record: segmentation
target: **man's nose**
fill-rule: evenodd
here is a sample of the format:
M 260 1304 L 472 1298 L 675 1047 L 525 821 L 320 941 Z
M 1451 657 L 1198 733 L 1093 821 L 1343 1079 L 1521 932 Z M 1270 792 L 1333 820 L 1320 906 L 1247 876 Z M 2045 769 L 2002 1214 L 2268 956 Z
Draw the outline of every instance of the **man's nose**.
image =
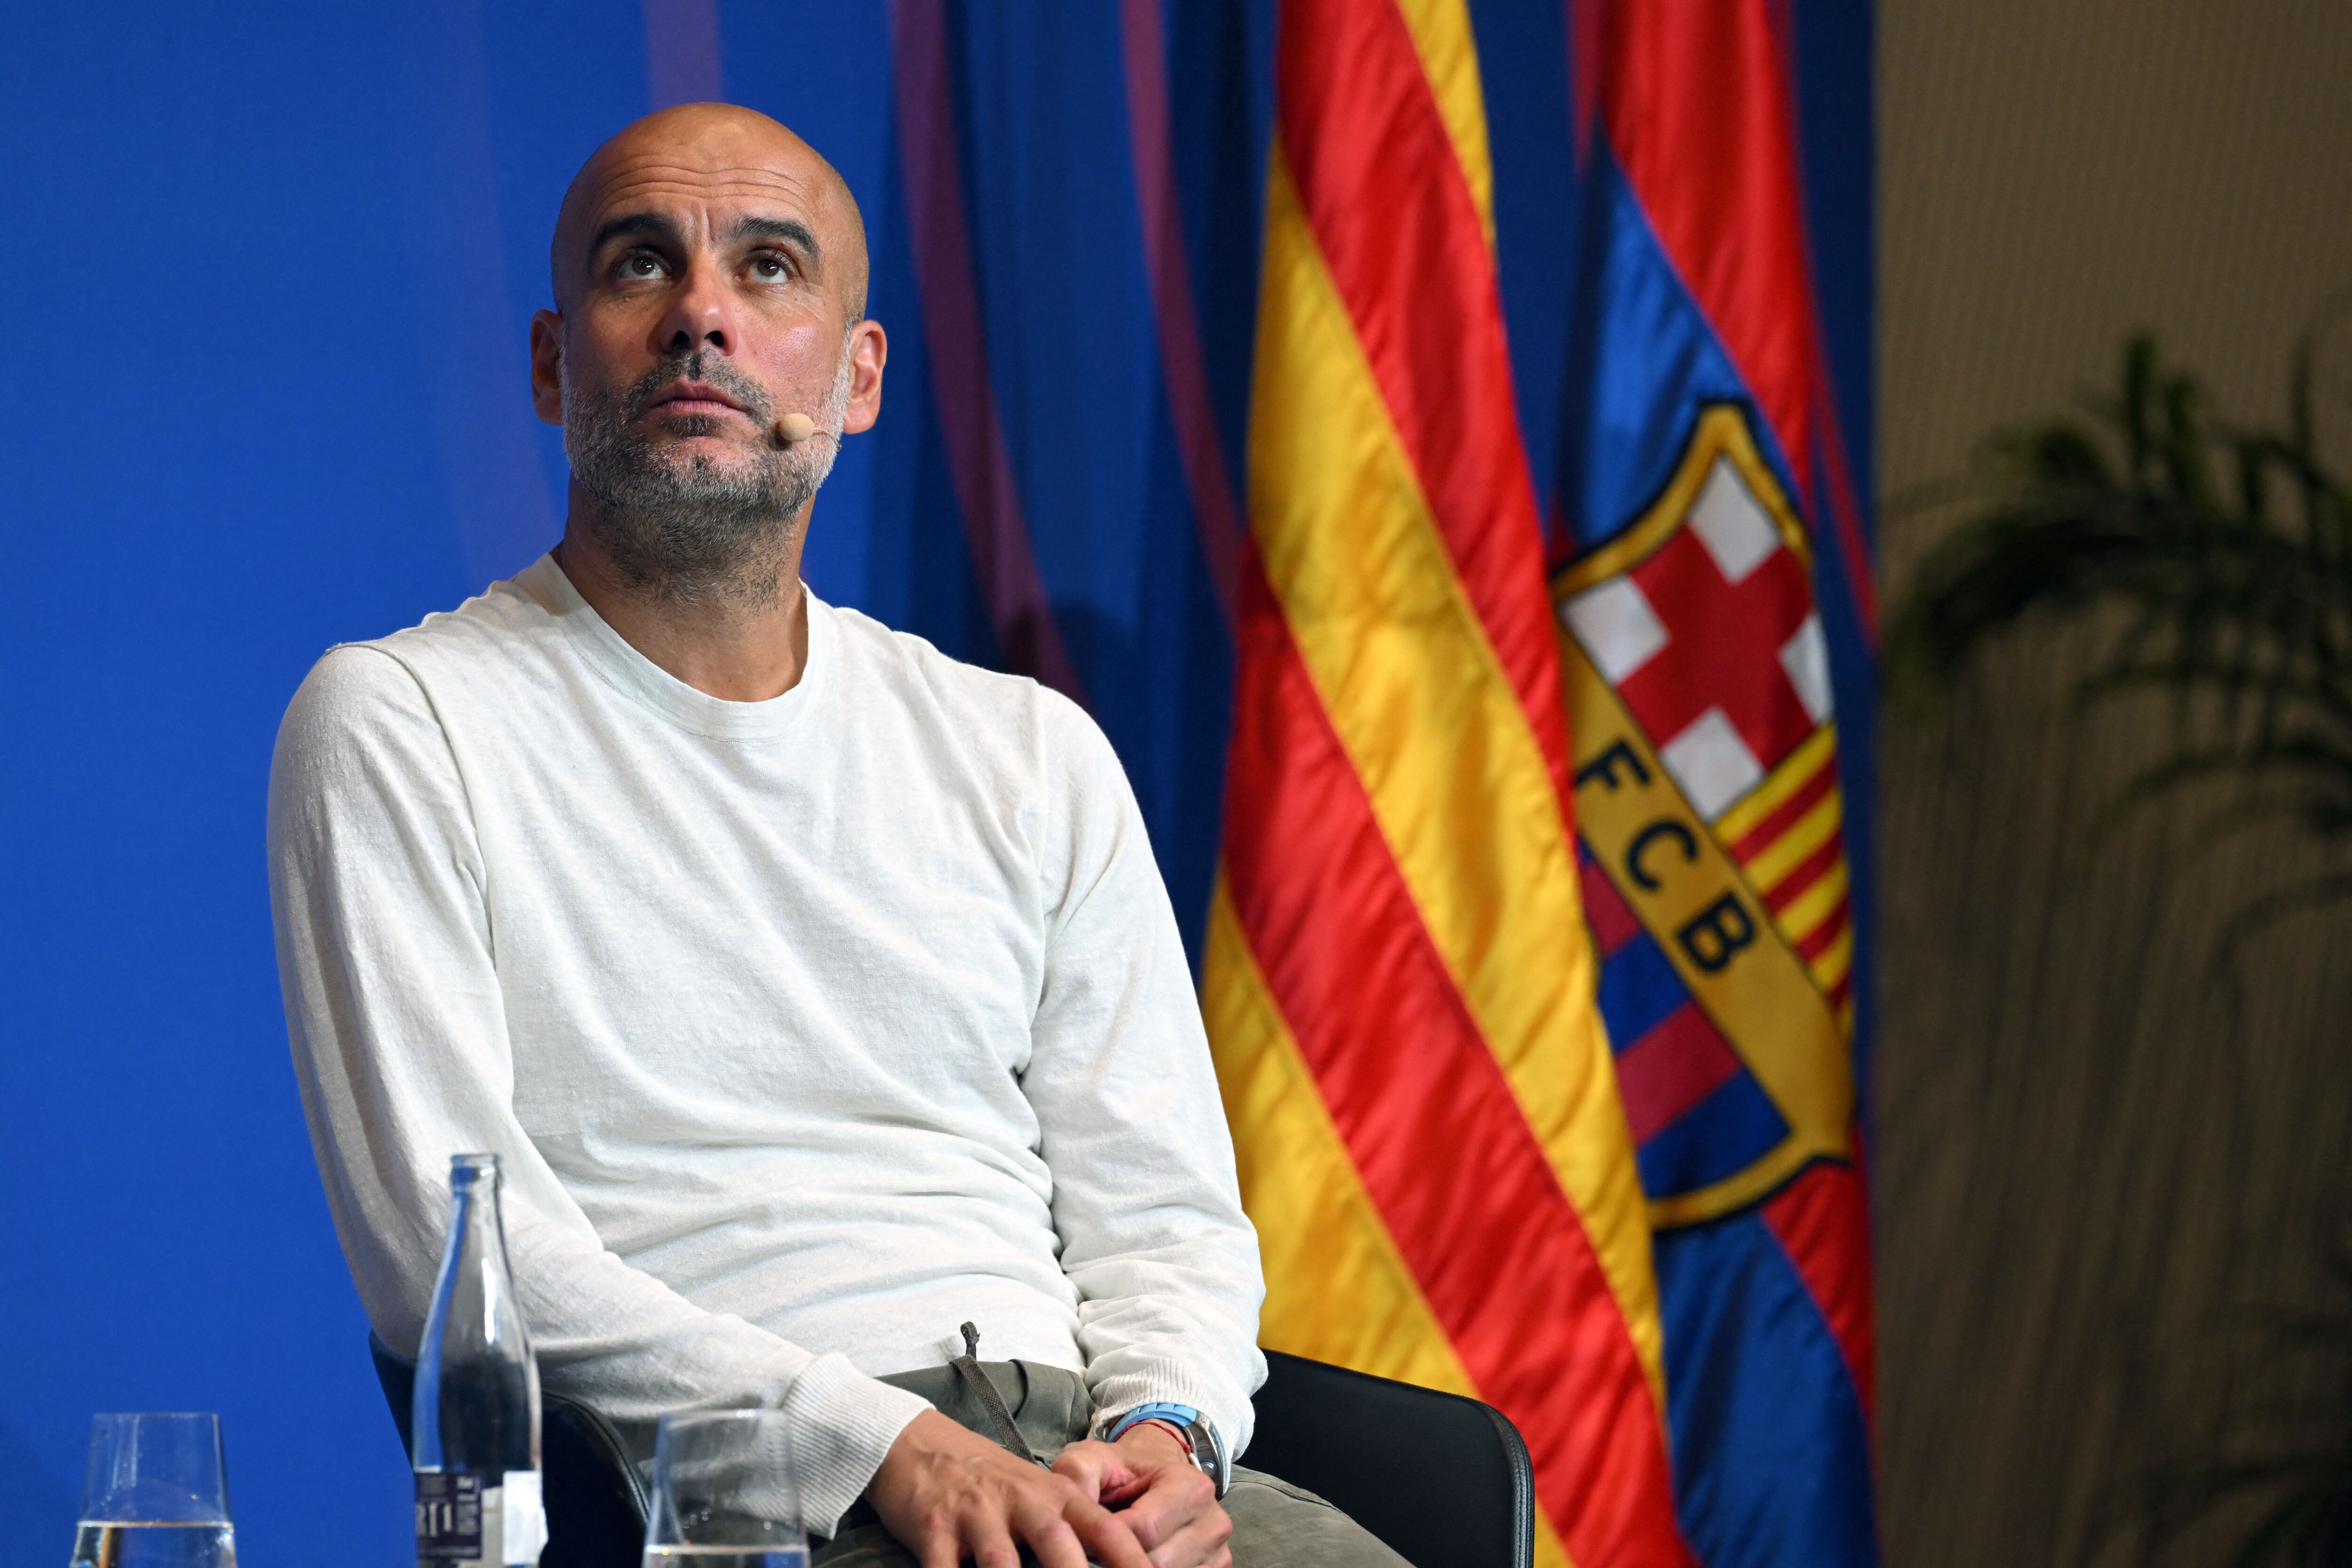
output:
M 735 335 L 729 296 L 711 268 L 697 261 L 690 265 L 657 329 L 659 350 L 665 354 L 684 353 L 708 348 L 730 354 Z

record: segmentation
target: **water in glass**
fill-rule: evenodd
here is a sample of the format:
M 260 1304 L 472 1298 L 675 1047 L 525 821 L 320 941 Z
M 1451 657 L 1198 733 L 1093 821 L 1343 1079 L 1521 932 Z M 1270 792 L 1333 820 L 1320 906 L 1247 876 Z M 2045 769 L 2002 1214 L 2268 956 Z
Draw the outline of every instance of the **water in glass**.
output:
M 71 1568 L 236 1568 L 218 1416 L 208 1413 L 100 1414 L 94 1419 Z
M 643 1568 L 803 1568 L 809 1563 L 795 1470 L 783 1413 L 769 1408 L 681 1413 L 663 1416 L 658 1427 Z
M 216 1522 L 114 1521 L 84 1520 L 79 1524 L 71 1568 L 236 1568 L 232 1526 Z

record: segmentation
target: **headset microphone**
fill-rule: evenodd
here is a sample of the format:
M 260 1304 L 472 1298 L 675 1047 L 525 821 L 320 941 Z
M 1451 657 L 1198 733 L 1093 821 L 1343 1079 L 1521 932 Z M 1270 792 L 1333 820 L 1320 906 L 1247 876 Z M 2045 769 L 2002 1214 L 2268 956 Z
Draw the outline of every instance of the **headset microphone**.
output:
M 808 440 L 815 432 L 816 426 L 814 422 L 807 414 L 794 412 L 782 415 L 774 423 L 773 433 L 779 444 L 789 447 Z

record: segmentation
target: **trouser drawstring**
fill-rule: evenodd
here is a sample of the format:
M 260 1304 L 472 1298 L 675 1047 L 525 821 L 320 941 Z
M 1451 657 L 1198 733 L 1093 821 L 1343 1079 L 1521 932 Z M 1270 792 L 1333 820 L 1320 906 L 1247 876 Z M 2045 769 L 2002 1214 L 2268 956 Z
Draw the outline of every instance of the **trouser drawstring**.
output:
M 1021 1434 L 1000 1394 L 976 1360 L 980 1332 L 974 1323 L 967 1321 L 959 1327 L 965 1347 L 965 1353 L 950 1359 L 950 1364 L 968 1384 L 985 1413 L 1001 1445 L 1020 1458 L 1045 1467 L 1045 1461 L 1038 1458 Z

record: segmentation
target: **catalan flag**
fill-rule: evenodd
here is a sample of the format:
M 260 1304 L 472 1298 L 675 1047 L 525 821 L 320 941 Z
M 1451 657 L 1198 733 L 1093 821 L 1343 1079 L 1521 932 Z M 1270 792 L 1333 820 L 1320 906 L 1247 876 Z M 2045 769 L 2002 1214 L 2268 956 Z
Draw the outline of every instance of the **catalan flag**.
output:
M 1602 1031 L 1569 801 L 1571 759 L 1537 500 L 1518 425 L 1495 264 L 1492 177 L 1477 59 L 1463 0 L 1297 0 L 1281 10 L 1247 465 L 1248 529 L 1236 592 L 1236 686 L 1220 876 L 1204 946 L 1202 997 L 1268 1278 L 1265 1343 L 1486 1399 L 1512 1416 L 1535 1456 L 1538 1561 L 1599 1565 L 1685 1563 L 1667 1460 L 1667 1370 L 1637 1153 Z
M 1585 907 L 1601 956 L 1599 994 L 1653 1222 L 1677 1495 L 1686 1540 L 1707 1568 L 1875 1563 L 1870 1455 L 1872 1327 L 1867 1216 L 1853 1061 L 1864 884 L 1854 849 L 1863 756 L 1841 745 L 1841 714 L 1868 718 L 1871 574 L 1819 327 L 1801 193 L 1786 8 L 1772 0 L 1634 4 L 1577 0 L 1584 105 L 1582 247 L 1560 450 L 1557 595 Z

